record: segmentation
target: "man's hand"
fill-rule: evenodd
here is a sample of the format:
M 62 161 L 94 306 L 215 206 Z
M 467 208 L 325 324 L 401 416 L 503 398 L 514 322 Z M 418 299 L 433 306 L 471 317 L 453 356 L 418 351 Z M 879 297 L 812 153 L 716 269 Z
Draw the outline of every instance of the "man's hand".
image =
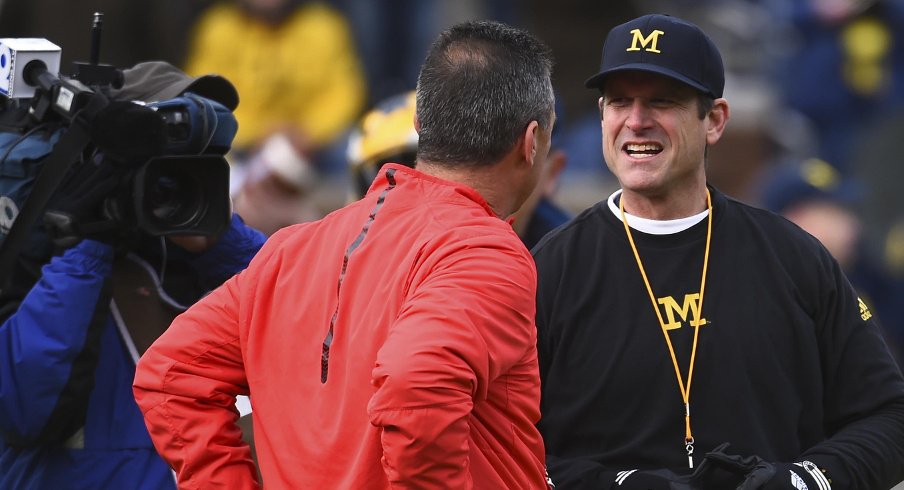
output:
M 742 456 L 729 452 L 729 443 L 723 443 L 705 454 L 703 461 L 698 465 L 693 474 L 688 478 L 693 488 L 706 489 L 735 489 L 744 479 L 762 460 L 757 456 Z
M 84 238 L 90 238 L 114 245 L 118 239 L 117 224 L 104 212 L 104 203 L 116 190 L 127 177 L 129 170 L 108 160 L 98 158 L 84 160 L 76 163 L 59 190 L 51 198 L 44 216 L 44 224 L 51 238 L 58 247 L 65 248 L 73 246 Z
M 810 461 L 805 461 L 794 463 L 773 463 L 763 461 L 754 468 L 736 490 L 831 490 L 831 484 L 823 471 Z
M 739 490 L 831 490 L 831 484 L 822 471 L 814 464 L 808 461 L 796 463 L 775 463 L 766 461 L 756 455 L 744 456 L 729 453 L 727 442 L 707 453 L 704 460 L 692 476 L 691 481 L 696 487 L 705 488 L 735 488 Z
M 189 252 L 199 254 L 204 252 L 214 245 L 217 241 L 217 237 L 193 235 L 171 235 L 166 237 L 170 242 L 184 249 Z

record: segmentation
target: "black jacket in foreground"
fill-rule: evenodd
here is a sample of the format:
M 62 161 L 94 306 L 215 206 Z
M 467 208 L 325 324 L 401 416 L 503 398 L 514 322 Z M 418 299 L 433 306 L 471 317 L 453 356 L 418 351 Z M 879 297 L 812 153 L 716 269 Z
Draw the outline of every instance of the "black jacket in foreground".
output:
M 738 202 L 711 188 L 714 213 L 710 255 L 690 400 L 696 462 L 720 443 L 729 442 L 733 453 L 758 456 L 773 462 L 793 462 L 808 459 L 827 471 L 835 489 L 885 490 L 904 478 L 904 379 L 875 324 L 833 258 L 817 240 L 782 217 Z M 533 250 L 538 269 L 537 323 L 542 389 L 540 428 L 545 440 L 550 476 L 560 490 L 585 477 L 610 471 L 666 468 L 683 473 L 689 472 L 685 447 L 684 405 L 666 342 L 619 217 L 602 201 L 545 237 Z M 631 231 L 676 352 L 682 375 L 686 380 L 694 329 L 691 325 L 699 292 L 708 220 L 668 236 Z

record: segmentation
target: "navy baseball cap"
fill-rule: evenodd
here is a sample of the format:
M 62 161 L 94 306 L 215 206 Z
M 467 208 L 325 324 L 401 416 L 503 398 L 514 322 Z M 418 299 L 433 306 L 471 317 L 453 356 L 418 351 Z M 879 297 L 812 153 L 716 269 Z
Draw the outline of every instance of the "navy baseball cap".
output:
M 858 205 L 862 197 L 863 190 L 859 181 L 844 177 L 830 164 L 822 159 L 811 158 L 799 163 L 779 166 L 767 175 L 762 184 L 760 200 L 763 207 L 777 213 L 781 213 L 799 203 L 807 201 L 830 201 L 846 207 L 854 207 Z
M 585 82 L 587 88 L 602 88 L 607 74 L 625 70 L 638 70 L 658 73 L 680 81 L 715 98 L 722 97 L 725 79 L 722 58 L 714 43 L 698 26 L 678 18 L 661 14 L 645 15 L 615 27 L 609 32 L 604 43 L 600 71 Z

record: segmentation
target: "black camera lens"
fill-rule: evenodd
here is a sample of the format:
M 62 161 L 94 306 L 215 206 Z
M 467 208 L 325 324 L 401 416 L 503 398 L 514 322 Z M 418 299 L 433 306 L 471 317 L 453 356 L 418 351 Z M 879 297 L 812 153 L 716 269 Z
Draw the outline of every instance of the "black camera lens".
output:
M 139 169 L 133 181 L 131 200 L 137 225 L 139 229 L 153 236 L 161 236 L 173 234 L 189 234 L 215 236 L 228 226 L 231 214 L 229 192 L 229 165 L 222 156 L 195 155 L 191 156 L 169 156 L 152 158 Z
M 171 227 L 180 227 L 189 225 L 198 219 L 204 212 L 206 208 L 204 196 L 204 186 L 197 180 L 197 176 L 190 173 L 177 170 L 160 176 L 152 182 L 146 195 L 146 208 L 160 225 Z

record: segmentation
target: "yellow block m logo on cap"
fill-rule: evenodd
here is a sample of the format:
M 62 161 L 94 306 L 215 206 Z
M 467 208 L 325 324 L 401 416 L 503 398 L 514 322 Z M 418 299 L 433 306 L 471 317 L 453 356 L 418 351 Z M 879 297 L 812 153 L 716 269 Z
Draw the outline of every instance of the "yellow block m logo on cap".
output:
M 660 30 L 653 30 L 649 36 L 644 37 L 640 29 L 635 29 L 630 31 L 633 36 L 631 46 L 625 51 L 640 51 L 643 47 L 647 52 L 660 53 L 660 52 L 657 48 L 658 38 L 665 33 Z M 650 47 L 647 47 L 649 43 Z

